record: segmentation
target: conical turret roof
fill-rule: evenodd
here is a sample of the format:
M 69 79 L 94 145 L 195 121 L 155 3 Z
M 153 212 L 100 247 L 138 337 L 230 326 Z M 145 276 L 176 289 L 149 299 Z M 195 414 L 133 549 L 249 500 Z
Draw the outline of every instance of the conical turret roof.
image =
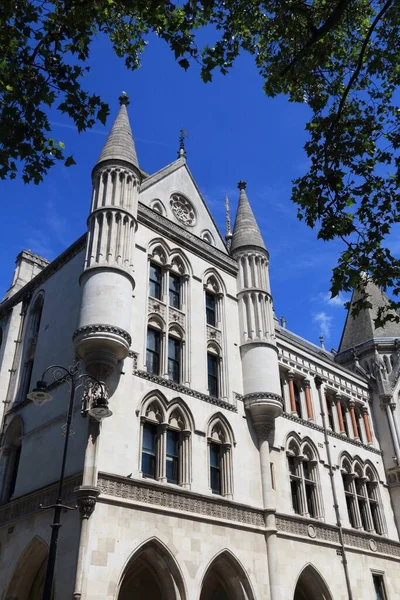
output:
M 232 253 L 242 247 L 249 246 L 258 247 L 266 250 L 266 248 L 260 231 L 250 205 L 246 192 L 246 184 L 244 181 L 240 181 L 238 185 L 240 192 L 239 202 L 232 236 L 231 247 L 231 253 Z
M 400 338 L 400 324 L 392 321 L 387 322 L 383 327 L 375 328 L 374 320 L 377 316 L 379 308 L 389 304 L 389 298 L 370 280 L 366 284 L 365 291 L 368 296 L 367 300 L 373 307 L 361 311 L 354 319 L 351 313 L 352 307 L 355 302 L 360 299 L 362 294 L 360 290 L 354 290 L 352 297 L 340 343 L 339 352 L 343 352 L 349 349 L 357 346 L 370 340 L 380 338 Z
M 97 162 L 96 166 L 102 162 L 111 160 L 114 161 L 124 161 L 139 169 L 138 160 L 127 110 L 127 106 L 129 103 L 128 95 L 124 93 L 119 97 L 120 105 L 120 109 Z

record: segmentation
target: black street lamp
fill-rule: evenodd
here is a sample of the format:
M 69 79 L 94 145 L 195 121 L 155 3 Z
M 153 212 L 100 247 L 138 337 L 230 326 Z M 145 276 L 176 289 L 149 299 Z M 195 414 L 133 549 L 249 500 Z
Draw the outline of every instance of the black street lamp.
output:
M 70 391 L 65 436 L 60 475 L 58 485 L 57 499 L 55 504 L 43 508 L 54 508 L 54 513 L 48 559 L 43 594 L 43 600 L 51 600 L 56 559 L 61 516 L 62 509 L 72 509 L 62 503 L 62 498 L 66 463 L 73 411 L 76 390 L 80 382 L 86 380 L 89 384 L 89 389 L 95 395 L 91 406 L 83 400 L 82 405 L 82 416 L 89 415 L 99 421 L 112 415 L 109 409 L 104 387 L 98 379 L 88 374 L 82 374 L 76 364 L 68 369 L 62 366 L 56 365 L 49 366 L 43 373 L 41 380 L 37 382 L 37 386 L 26 397 L 39 406 L 53 399 L 49 386 L 44 380 L 47 373 L 52 370 L 55 379 L 58 383 L 67 382 L 70 387 Z

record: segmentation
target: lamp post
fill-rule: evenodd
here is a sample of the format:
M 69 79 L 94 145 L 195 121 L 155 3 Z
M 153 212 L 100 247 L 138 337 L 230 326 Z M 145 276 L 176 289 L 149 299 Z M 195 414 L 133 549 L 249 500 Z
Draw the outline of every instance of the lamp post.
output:
M 57 365 L 50 366 L 44 371 L 41 380 L 37 381 L 37 386 L 26 397 L 39 406 L 53 399 L 49 387 L 45 380 L 45 376 L 49 371 L 53 371 L 54 378 L 58 383 L 68 382 L 70 390 L 65 436 L 56 503 L 42 508 L 54 508 L 54 513 L 48 559 L 43 594 L 43 600 L 51 600 L 56 559 L 62 508 L 73 510 L 62 503 L 62 498 L 66 463 L 76 389 L 79 383 L 85 380 L 90 382 L 90 389 L 98 391 L 91 406 L 82 401 L 82 416 L 89 415 L 99 421 L 112 415 L 108 407 L 108 403 L 103 385 L 97 378 L 81 372 L 75 363 L 70 369 Z

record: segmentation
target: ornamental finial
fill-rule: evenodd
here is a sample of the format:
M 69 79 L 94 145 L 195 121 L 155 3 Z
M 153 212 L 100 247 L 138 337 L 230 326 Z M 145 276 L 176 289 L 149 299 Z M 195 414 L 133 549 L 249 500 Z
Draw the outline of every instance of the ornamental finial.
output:
M 124 90 L 119 98 L 119 102 L 121 106 L 123 105 L 128 106 L 130 102 L 128 94 L 127 94 Z
M 239 191 L 240 190 L 245 190 L 247 185 L 246 181 L 240 180 L 238 184 Z
M 226 221 L 226 233 L 225 238 L 228 250 L 230 249 L 231 242 L 232 236 L 231 225 L 230 210 L 229 199 L 227 195 L 225 199 Z
M 185 137 L 189 137 L 187 131 L 182 128 L 180 130 L 179 144 L 178 157 L 179 158 L 186 158 L 185 139 Z

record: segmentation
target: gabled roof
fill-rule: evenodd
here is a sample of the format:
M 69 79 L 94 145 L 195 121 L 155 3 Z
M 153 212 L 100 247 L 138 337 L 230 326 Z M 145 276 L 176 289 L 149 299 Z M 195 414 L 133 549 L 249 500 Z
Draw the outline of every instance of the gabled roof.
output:
M 261 233 L 251 208 L 246 192 L 246 184 L 244 181 L 240 181 L 238 185 L 240 192 L 239 203 L 236 215 L 235 223 L 233 231 L 231 245 L 230 249 L 232 253 L 242 247 L 251 246 L 266 249 Z
M 129 103 L 128 95 L 122 94 L 120 98 L 120 109 L 97 162 L 96 166 L 102 162 L 111 160 L 114 161 L 122 161 L 130 164 L 139 170 L 139 165 L 132 133 L 127 110 L 127 106 Z
M 361 311 L 354 319 L 351 313 L 352 307 L 355 302 L 361 298 L 362 293 L 360 290 L 354 289 L 339 347 L 339 353 L 364 343 L 369 340 L 380 338 L 395 338 L 400 337 L 400 324 L 392 321 L 385 323 L 384 327 L 375 328 L 374 320 L 376 319 L 378 312 L 378 308 L 389 305 L 389 299 L 373 282 L 368 281 L 365 287 L 365 291 L 368 296 L 367 300 L 371 303 L 372 307 Z

